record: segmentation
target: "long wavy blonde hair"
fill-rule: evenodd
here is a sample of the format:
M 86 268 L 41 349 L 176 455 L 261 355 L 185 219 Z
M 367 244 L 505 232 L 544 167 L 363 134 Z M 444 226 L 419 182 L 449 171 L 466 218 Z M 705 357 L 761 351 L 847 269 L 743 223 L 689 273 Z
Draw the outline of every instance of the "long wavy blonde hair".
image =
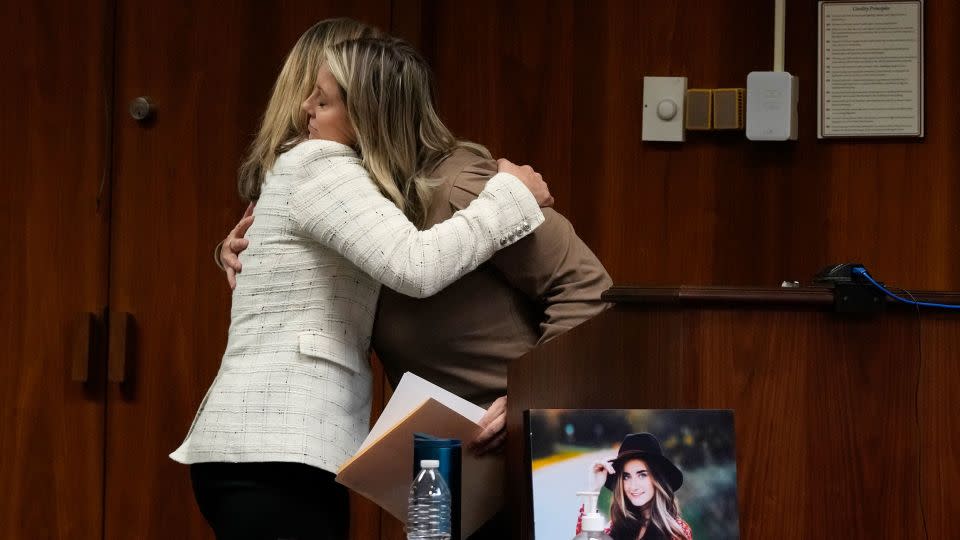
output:
M 342 42 L 331 47 L 326 54 L 327 66 L 340 88 L 352 126 L 357 136 L 357 145 L 364 165 L 383 194 L 394 202 L 414 224 L 421 228 L 425 223 L 432 189 L 436 184 L 428 178 L 428 173 L 457 148 L 466 148 L 483 157 L 491 157 L 487 149 L 474 143 L 457 140 L 440 119 L 435 109 L 431 74 L 428 65 L 412 46 L 397 38 L 364 38 Z
M 651 502 L 649 518 L 645 518 L 642 509 L 633 505 L 624 495 L 623 474 L 618 474 L 611 502 L 611 536 L 615 539 L 628 538 L 632 540 L 637 538 L 644 525 L 647 525 L 648 536 L 672 540 L 681 540 L 685 538 L 683 528 L 679 525 L 680 508 L 676 496 L 668 484 L 664 482 L 657 470 L 648 463 L 647 467 L 650 472 L 654 493 Z
M 304 32 L 289 53 L 277 78 L 259 129 L 239 170 L 238 179 L 239 193 L 244 200 L 254 201 L 258 199 L 265 174 L 272 168 L 278 156 L 307 138 L 307 116 L 301 109 L 301 104 L 310 94 L 315 84 L 319 66 L 324 62 L 326 49 L 340 42 L 358 38 L 381 35 L 380 31 L 363 23 L 347 18 L 336 18 L 320 21 Z

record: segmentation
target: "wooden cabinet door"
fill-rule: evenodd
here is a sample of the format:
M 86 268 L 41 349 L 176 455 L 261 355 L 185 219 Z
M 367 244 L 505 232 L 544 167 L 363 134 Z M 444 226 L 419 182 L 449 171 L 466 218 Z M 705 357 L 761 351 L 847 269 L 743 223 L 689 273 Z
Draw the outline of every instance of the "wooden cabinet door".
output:
M 86 314 L 101 314 L 107 299 L 108 202 L 104 198 L 107 174 L 108 105 L 110 97 L 110 13 L 106 2 L 41 1 L 0 3 L 0 63 L 5 77 L 0 89 L 0 155 L 3 166 L 3 193 L 0 197 L 0 457 L 0 538 L 11 540 L 61 538 L 92 540 L 102 537 L 103 389 L 95 346 L 97 327 Z
M 116 2 L 116 77 L 114 133 L 110 284 L 112 378 L 125 380 L 108 384 L 106 426 L 105 539 L 212 538 L 195 505 L 187 467 L 171 461 L 167 455 L 181 443 L 198 406 L 220 364 L 229 324 L 230 292 L 212 257 L 213 248 L 239 218 L 245 206 L 238 198 L 235 179 L 238 165 L 262 114 L 271 87 L 286 54 L 301 33 L 319 19 L 346 15 L 386 28 L 390 21 L 390 0 L 351 1 L 301 0 L 286 2 Z M 137 121 L 126 110 L 126 104 L 139 97 L 149 98 L 155 109 L 151 118 Z

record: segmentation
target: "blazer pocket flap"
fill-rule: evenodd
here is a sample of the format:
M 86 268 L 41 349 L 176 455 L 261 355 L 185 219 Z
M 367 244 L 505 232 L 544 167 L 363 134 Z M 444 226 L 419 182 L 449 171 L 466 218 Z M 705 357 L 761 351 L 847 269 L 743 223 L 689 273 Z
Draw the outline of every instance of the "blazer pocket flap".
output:
M 329 361 L 339 365 L 353 373 L 360 373 L 362 369 L 356 343 L 349 342 L 349 338 L 345 336 L 341 337 L 320 333 L 313 332 L 299 334 L 299 350 L 301 354 Z

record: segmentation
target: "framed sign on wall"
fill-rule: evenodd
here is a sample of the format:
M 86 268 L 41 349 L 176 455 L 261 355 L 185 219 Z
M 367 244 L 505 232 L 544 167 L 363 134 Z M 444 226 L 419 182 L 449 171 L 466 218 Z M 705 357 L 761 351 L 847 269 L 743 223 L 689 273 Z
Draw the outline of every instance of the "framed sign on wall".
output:
M 844 1 L 824 0 L 819 3 L 818 106 L 818 138 L 851 137 L 924 137 L 924 27 L 923 22 L 924 4 L 922 0 L 886 1 Z

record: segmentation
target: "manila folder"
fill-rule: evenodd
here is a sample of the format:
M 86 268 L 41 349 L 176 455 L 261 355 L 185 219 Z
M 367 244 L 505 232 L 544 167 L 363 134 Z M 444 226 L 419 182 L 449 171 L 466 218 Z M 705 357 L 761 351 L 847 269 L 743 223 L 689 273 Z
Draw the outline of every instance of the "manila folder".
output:
M 405 524 L 410 487 L 413 480 L 413 447 L 414 433 L 425 433 L 436 437 L 460 439 L 464 444 L 472 440 L 480 431 L 479 425 L 430 397 L 370 443 L 366 445 L 339 469 L 336 480 L 374 502 Z M 504 496 L 504 460 L 502 455 L 486 455 L 478 458 L 465 449 L 462 456 L 461 528 L 463 539 L 473 533 L 501 508 Z

